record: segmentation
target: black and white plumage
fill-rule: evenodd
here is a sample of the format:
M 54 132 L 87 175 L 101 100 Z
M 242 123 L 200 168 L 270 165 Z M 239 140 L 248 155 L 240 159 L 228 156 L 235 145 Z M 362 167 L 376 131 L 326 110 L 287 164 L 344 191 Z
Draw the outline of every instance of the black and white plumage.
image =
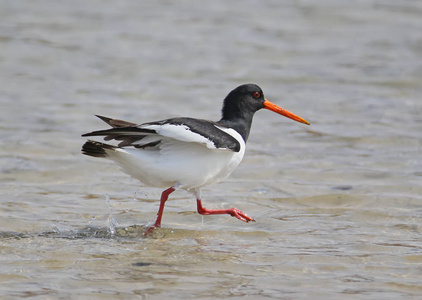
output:
M 254 113 L 260 109 L 265 108 L 271 110 L 302 123 L 309 124 L 307 121 L 273 104 L 265 98 L 261 89 L 256 84 L 247 84 L 238 87 L 229 93 L 224 101 L 222 112 L 222 119 L 216 122 L 191 118 L 174 118 L 137 125 L 129 122 L 97 116 L 113 128 L 84 134 L 83 136 L 104 136 L 105 141 L 114 140 L 119 142 L 117 146 L 111 145 L 89 140 L 82 147 L 83 154 L 96 157 L 103 157 L 111 160 L 118 164 L 126 173 L 139 180 L 146 185 L 168 188 L 162 193 L 160 208 L 154 227 L 160 227 L 165 202 L 169 194 L 179 188 L 192 192 L 197 197 L 198 212 L 202 214 L 229 214 L 246 222 L 254 220 L 250 217 L 236 208 L 221 210 L 209 210 L 202 207 L 200 196 L 200 188 L 224 180 L 236 168 L 244 156 L 246 143 L 250 130 Z

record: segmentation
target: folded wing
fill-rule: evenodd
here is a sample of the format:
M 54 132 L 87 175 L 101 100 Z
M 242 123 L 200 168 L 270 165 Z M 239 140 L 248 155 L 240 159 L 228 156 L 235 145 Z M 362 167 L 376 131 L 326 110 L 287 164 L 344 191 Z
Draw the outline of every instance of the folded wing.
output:
M 121 120 L 113 119 L 101 116 L 97 116 L 112 127 L 111 129 L 95 131 L 82 135 L 85 136 L 104 136 L 104 140 L 113 140 L 122 141 L 117 145 L 120 147 L 132 147 L 144 149 L 155 148 L 159 146 L 163 139 L 172 139 L 184 142 L 198 143 L 203 145 L 210 149 L 221 149 L 230 150 L 236 152 L 240 151 L 240 143 L 235 137 L 219 129 L 216 123 L 211 121 L 188 118 L 175 118 L 154 122 L 146 123 L 139 125 Z

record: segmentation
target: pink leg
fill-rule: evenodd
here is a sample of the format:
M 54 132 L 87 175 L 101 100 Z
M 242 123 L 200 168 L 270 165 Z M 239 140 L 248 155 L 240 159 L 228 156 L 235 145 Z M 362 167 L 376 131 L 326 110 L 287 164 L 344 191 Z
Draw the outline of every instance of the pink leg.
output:
M 245 213 L 235 208 L 217 210 L 213 210 L 207 209 L 203 207 L 200 199 L 197 199 L 197 210 L 199 214 L 203 215 L 224 214 L 228 214 L 239 219 L 240 220 L 245 221 L 243 222 L 255 221 L 254 219 L 250 217 Z
M 167 201 L 168 197 L 171 193 L 175 191 L 175 188 L 171 187 L 162 192 L 160 203 L 159 211 L 158 211 L 156 220 L 153 226 L 148 226 L 144 232 L 145 237 L 146 236 L 150 234 L 154 231 L 155 228 L 160 227 L 161 227 L 161 223 L 162 215 L 164 210 L 165 202 Z
M 175 191 L 175 188 L 171 187 L 162 192 L 161 198 L 160 201 L 160 205 L 159 210 L 157 214 L 157 217 L 155 222 L 154 227 L 161 227 L 161 223 L 162 215 L 164 210 L 165 202 L 167 201 L 168 197 L 171 193 Z

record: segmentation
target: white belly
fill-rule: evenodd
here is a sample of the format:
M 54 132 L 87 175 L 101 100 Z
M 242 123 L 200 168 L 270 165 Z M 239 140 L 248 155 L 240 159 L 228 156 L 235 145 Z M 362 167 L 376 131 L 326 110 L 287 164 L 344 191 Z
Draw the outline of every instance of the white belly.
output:
M 139 180 L 146 185 L 160 187 L 168 187 L 177 185 L 181 188 L 189 190 L 216 183 L 226 178 L 238 165 L 244 156 L 245 146 L 243 139 L 237 132 L 231 129 L 226 129 L 232 135 L 241 142 L 241 147 L 239 152 L 235 152 L 225 149 L 211 149 L 202 144 L 179 141 L 172 139 L 163 139 L 162 143 L 159 148 L 152 150 L 148 150 L 132 148 L 120 148 L 109 153 L 109 158 L 116 162 L 126 173 Z

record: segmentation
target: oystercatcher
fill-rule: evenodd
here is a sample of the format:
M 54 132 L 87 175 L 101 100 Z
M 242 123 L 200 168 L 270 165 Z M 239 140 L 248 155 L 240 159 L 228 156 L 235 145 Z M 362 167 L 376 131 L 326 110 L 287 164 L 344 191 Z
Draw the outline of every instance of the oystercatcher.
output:
M 254 84 L 244 84 L 231 91 L 224 100 L 221 120 L 216 122 L 200 119 L 181 117 L 146 123 L 138 124 L 96 115 L 113 128 L 86 133 L 82 136 L 104 136 L 104 140 L 116 140 L 121 142 L 116 146 L 89 140 L 82 146 L 82 153 L 89 156 L 107 158 L 118 164 L 126 173 L 139 180 L 146 185 L 167 188 L 162 192 L 160 205 L 154 227 L 161 227 L 161 221 L 165 203 L 171 193 L 178 189 L 184 189 L 196 195 L 198 213 L 203 215 L 228 214 L 245 222 L 254 221 L 251 217 L 236 208 L 224 209 L 207 209 L 202 206 L 200 191 L 201 187 L 222 181 L 236 168 L 244 156 L 246 143 L 250 130 L 254 113 L 263 108 L 270 110 L 299 122 L 309 125 L 308 121 L 272 103 L 266 99 L 260 87 Z

